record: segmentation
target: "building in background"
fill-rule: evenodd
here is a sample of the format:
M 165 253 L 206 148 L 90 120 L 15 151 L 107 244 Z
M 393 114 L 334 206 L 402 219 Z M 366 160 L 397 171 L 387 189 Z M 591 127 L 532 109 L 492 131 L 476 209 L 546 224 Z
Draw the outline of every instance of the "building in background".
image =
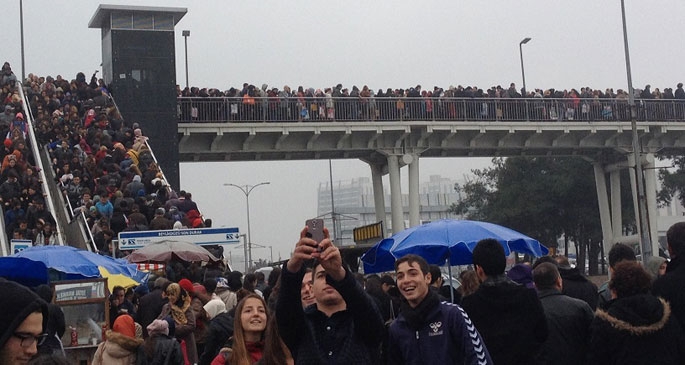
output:
M 336 239 L 336 243 L 341 246 L 353 245 L 353 228 L 376 223 L 372 180 L 367 177 L 361 177 L 357 179 L 333 181 L 333 207 L 331 203 L 331 182 L 320 183 L 318 190 L 317 215 L 325 219 L 325 225 L 330 229 L 332 237 Z M 462 182 L 437 175 L 430 175 L 429 181 L 420 183 L 420 219 L 422 223 L 448 218 L 461 218 L 449 212 L 450 205 L 459 201 L 460 195 L 454 189 L 455 184 Z M 391 229 L 390 194 L 386 191 L 385 198 L 385 205 L 386 218 L 383 222 L 388 233 Z M 405 228 L 409 227 L 408 218 L 408 194 L 403 191 L 402 200 Z M 335 216 L 335 226 L 333 222 L 333 212 Z

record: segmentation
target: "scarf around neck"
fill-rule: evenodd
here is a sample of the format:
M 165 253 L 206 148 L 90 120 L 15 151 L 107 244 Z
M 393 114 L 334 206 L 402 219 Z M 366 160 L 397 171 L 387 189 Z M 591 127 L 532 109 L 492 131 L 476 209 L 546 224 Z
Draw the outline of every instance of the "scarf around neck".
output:
M 176 302 L 170 306 L 172 318 L 173 318 L 177 325 L 183 325 L 187 324 L 187 318 L 185 312 L 189 309 L 191 301 L 190 296 L 186 296 L 184 301 L 182 303 L 182 307 L 179 307 Z
M 411 329 L 418 331 L 427 321 L 428 315 L 432 309 L 440 304 L 440 300 L 437 294 L 429 289 L 427 295 L 421 303 L 413 309 L 406 300 L 403 300 L 401 306 L 401 313 L 407 321 Z
M 247 342 L 246 340 L 245 345 L 247 350 L 251 358 L 252 363 L 259 361 L 262 357 L 263 355 L 264 345 L 264 341 L 252 342 Z

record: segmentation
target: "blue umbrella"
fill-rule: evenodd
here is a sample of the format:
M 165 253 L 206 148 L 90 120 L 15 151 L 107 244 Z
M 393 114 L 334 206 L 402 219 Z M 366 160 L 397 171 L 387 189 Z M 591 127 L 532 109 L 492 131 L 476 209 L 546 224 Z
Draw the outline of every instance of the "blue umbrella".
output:
M 46 284 L 49 280 L 49 271 L 45 264 L 24 258 L 16 257 L 0 257 L 0 277 L 17 282 L 30 287 L 37 286 L 41 284 Z
M 103 256 L 98 254 L 68 246 L 34 246 L 8 257 L 21 258 L 27 259 L 31 261 L 43 263 L 45 267 L 61 273 L 60 279 L 67 280 L 101 277 L 99 268 L 102 267 L 112 274 L 121 274 L 140 282 L 147 275 L 138 271 L 136 264 L 127 264 L 107 256 Z
M 472 263 L 472 250 L 480 239 L 493 238 L 501 243 L 507 256 L 513 251 L 532 255 L 538 257 L 547 254 L 548 250 L 536 240 L 511 229 L 487 222 L 445 219 L 409 228 L 379 242 L 366 252 L 362 257 L 365 273 L 373 273 L 394 270 L 394 260 L 408 254 L 415 254 L 423 257 L 430 264 L 444 265 L 447 261 L 450 266 L 468 264 Z

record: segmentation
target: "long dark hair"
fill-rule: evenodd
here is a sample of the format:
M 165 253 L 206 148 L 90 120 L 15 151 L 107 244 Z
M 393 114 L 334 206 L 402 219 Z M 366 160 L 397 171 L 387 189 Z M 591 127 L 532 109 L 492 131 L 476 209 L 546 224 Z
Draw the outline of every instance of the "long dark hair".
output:
M 230 365 L 250 365 L 252 362 L 245 343 L 244 331 L 242 327 L 242 323 L 241 314 L 247 300 L 252 298 L 257 299 L 262 303 L 266 312 L 267 320 L 267 325 L 261 337 L 264 342 L 264 349 L 261 363 L 267 365 L 287 365 L 286 358 L 291 357 L 285 351 L 286 348 L 279 335 L 276 326 L 275 318 L 270 312 L 266 303 L 262 297 L 256 294 L 249 294 L 237 304 L 234 317 L 234 330 L 232 350 L 229 362 Z

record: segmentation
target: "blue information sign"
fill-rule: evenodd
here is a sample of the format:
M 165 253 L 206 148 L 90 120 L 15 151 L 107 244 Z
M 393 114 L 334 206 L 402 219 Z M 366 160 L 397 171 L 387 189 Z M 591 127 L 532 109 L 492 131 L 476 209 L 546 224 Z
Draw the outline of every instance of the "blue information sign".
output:
M 133 250 L 141 248 L 151 243 L 158 242 L 165 240 L 177 240 L 184 241 L 201 245 L 216 245 L 235 244 L 240 242 L 239 228 L 200 228 L 198 229 L 162 230 L 158 231 L 140 231 L 120 232 L 118 236 L 120 250 Z

